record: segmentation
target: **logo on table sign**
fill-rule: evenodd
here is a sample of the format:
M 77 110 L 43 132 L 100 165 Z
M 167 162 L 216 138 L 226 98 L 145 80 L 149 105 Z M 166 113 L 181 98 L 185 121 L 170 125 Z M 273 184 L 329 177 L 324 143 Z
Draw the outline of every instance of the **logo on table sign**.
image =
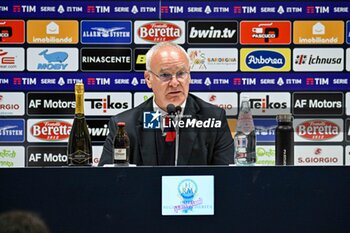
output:
M 197 183 L 190 179 L 185 179 L 180 182 L 177 189 L 179 197 L 181 200 L 181 204 L 179 205 L 174 206 L 174 209 L 175 213 L 182 211 L 183 213 L 187 213 L 193 211 L 193 207 L 200 205 L 204 202 L 202 198 L 197 198 L 198 194 L 198 188 Z
M 45 121 L 40 121 L 32 125 L 30 129 L 30 134 L 37 139 L 44 141 L 61 141 L 69 138 L 70 133 L 72 125 L 71 123 L 63 121 L 53 120 L 43 120 Z

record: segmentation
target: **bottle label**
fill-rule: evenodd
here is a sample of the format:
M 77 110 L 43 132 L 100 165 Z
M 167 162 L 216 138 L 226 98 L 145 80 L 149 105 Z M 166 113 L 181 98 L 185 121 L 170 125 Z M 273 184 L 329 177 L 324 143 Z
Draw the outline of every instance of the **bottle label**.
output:
M 126 160 L 127 158 L 127 149 L 125 148 L 117 148 L 115 149 L 114 150 L 114 160 Z
M 71 162 L 71 164 L 84 164 L 89 162 L 89 161 L 92 157 L 92 155 L 85 152 L 81 150 L 77 150 L 77 151 L 69 155 L 68 154 L 68 158 Z

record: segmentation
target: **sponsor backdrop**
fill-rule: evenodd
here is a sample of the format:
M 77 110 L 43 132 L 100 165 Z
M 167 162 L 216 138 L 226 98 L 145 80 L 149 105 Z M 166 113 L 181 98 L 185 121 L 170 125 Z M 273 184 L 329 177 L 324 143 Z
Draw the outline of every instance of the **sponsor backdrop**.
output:
M 225 109 L 233 135 L 242 96 L 248 96 L 253 111 L 257 137 L 257 163 L 263 165 L 274 165 L 275 118 L 277 113 L 293 113 L 295 133 L 295 165 L 350 165 L 349 143 L 350 139 L 350 86 L 348 78 L 350 67 L 350 3 L 346 1 L 340 2 L 321 1 L 317 2 L 281 2 L 226 1 L 222 2 L 196 1 L 149 1 L 137 2 L 87 1 L 34 1 L 23 3 L 1 0 L 0 8 L 0 167 L 47 166 L 62 166 L 67 161 L 66 146 L 74 114 L 74 84 L 81 81 L 85 82 L 85 112 L 94 147 L 94 166 L 98 163 L 103 143 L 108 133 L 108 119 L 114 115 L 138 105 L 152 96 L 143 77 L 145 66 L 145 54 L 152 45 L 161 41 L 172 41 L 181 45 L 188 51 L 191 61 L 191 91 L 204 100 Z

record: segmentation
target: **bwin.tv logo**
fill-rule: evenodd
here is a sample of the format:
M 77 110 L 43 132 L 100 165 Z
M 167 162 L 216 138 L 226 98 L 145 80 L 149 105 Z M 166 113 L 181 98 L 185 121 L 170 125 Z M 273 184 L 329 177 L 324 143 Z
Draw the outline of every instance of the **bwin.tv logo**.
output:
M 157 110 L 156 112 L 144 112 L 143 120 L 144 118 L 143 127 L 145 129 L 159 129 L 161 125 L 161 115 L 160 111 Z

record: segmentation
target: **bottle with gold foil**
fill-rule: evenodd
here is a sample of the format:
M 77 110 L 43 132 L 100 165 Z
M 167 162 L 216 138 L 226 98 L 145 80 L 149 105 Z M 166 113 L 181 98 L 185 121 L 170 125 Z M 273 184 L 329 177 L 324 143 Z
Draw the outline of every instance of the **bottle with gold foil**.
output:
M 73 166 L 91 166 L 92 162 L 92 145 L 84 113 L 84 83 L 77 83 L 75 86 L 75 94 L 76 102 L 75 111 L 75 115 L 72 128 L 70 134 L 67 151 L 68 159 L 68 165 Z

